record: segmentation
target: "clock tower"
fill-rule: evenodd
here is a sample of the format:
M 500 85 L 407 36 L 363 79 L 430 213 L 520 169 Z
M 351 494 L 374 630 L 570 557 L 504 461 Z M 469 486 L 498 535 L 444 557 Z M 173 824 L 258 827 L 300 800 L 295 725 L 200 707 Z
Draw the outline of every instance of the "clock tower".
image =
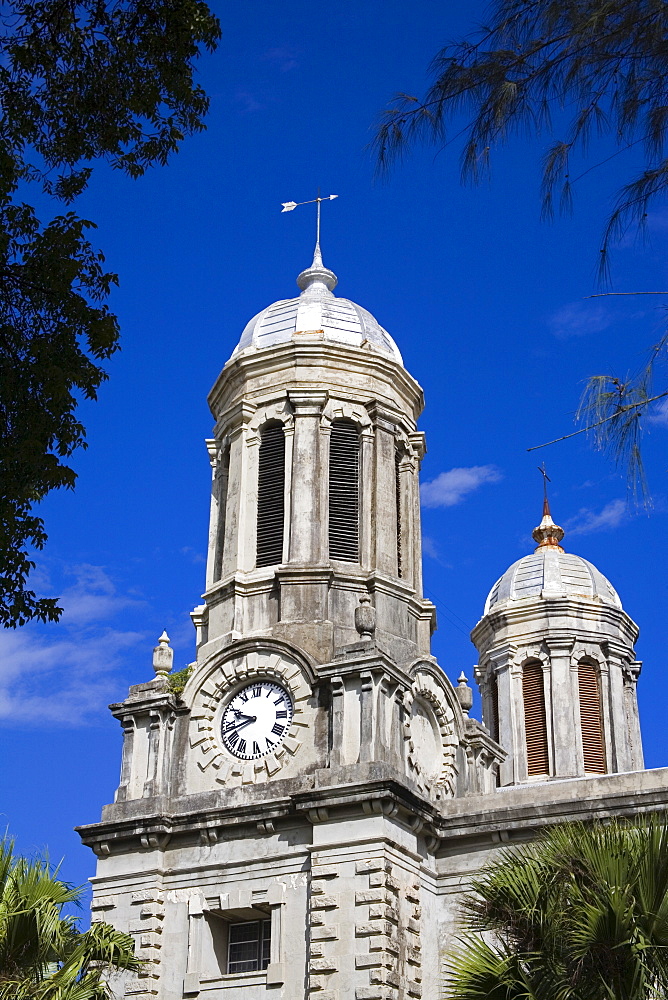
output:
M 169 1000 L 405 1000 L 440 996 L 443 954 L 455 932 L 461 881 L 505 842 L 530 835 L 543 822 L 590 815 L 600 806 L 622 813 L 637 792 L 621 774 L 530 785 L 516 761 L 525 759 L 512 741 L 503 750 L 488 728 L 468 716 L 473 695 L 463 674 L 454 688 L 429 651 L 435 610 L 422 593 L 418 472 L 426 442 L 415 424 L 424 404 L 421 388 L 404 367 L 396 343 L 366 309 L 333 293 L 338 280 L 316 248 L 313 264 L 298 276 L 299 296 L 273 303 L 251 319 L 208 396 L 215 423 L 207 448 L 213 474 L 205 592 L 193 614 L 198 653 L 186 676 L 170 674 L 173 654 L 164 633 L 154 651 L 155 679 L 136 685 L 112 710 L 124 730 L 121 776 L 114 803 L 104 807 L 101 822 L 79 828 L 83 840 L 98 856 L 92 915 L 134 935 L 144 971 L 113 982 L 117 997 Z M 489 678 L 505 648 L 505 617 L 488 609 L 478 632 L 486 712 L 493 703 Z M 495 701 L 494 735 L 503 738 L 521 685 Z M 666 807 L 666 773 L 658 781 L 643 777 L 651 808 Z M 632 626 L 613 613 L 627 631 L 620 657 L 631 662 Z M 567 644 L 571 622 L 560 618 L 559 640 Z M 619 770 L 640 758 L 627 755 L 606 769 Z M 540 645 L 539 617 L 530 643 Z

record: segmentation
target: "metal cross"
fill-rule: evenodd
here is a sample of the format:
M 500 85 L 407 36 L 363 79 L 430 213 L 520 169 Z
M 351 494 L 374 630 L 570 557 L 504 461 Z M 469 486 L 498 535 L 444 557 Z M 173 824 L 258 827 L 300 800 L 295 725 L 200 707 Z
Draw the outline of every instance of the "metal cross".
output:
M 538 467 L 539 473 L 540 471 L 543 477 L 544 495 L 544 499 L 547 500 L 547 483 L 551 481 L 550 477 L 546 474 L 545 463 L 543 462 L 542 466 Z
M 316 203 L 317 207 L 316 238 L 316 244 L 319 245 L 320 239 L 320 219 L 321 203 L 324 201 L 332 200 L 336 199 L 339 195 L 333 194 L 328 196 L 322 197 L 319 196 L 315 199 L 299 203 L 293 201 L 282 203 L 282 213 L 292 211 L 297 207 L 301 205 Z

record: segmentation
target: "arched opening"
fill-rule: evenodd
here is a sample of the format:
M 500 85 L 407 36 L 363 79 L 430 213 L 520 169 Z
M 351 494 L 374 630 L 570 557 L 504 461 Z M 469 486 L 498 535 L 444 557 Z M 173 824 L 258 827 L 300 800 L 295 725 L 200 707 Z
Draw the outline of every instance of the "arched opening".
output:
M 282 423 L 273 423 L 265 426 L 261 431 L 258 464 L 257 530 L 256 565 L 262 567 L 281 563 L 283 555 L 284 514 L 285 469 L 285 439 Z
M 359 562 L 359 434 L 357 426 L 351 419 L 333 420 L 331 425 L 329 467 L 329 558 L 355 562 Z
M 549 774 L 549 758 L 545 702 L 543 669 L 540 663 L 535 661 L 524 664 L 522 677 L 527 758 L 527 773 L 529 777 Z
M 602 774 L 606 772 L 605 746 L 603 732 L 600 681 L 599 671 L 593 662 L 583 660 L 578 665 L 579 699 L 583 754 L 584 773 Z

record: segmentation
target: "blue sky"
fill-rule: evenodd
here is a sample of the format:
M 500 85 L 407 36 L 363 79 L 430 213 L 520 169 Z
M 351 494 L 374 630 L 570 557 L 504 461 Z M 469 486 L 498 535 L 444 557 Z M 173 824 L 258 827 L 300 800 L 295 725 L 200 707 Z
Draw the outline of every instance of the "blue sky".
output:
M 666 555 L 668 411 L 657 410 L 644 444 L 655 507 L 651 516 L 627 512 L 623 478 L 580 437 L 531 455 L 526 448 L 569 432 L 584 378 L 595 373 L 636 369 L 665 326 L 662 297 L 586 299 L 594 291 L 600 233 L 615 192 L 634 164 L 628 155 L 590 173 L 575 185 L 575 215 L 548 225 L 540 220 L 540 158 L 549 138 L 514 142 L 496 157 L 491 181 L 473 189 L 460 184 L 457 146 L 416 151 L 380 183 L 366 147 L 376 115 L 395 91 L 421 92 L 435 48 L 475 26 L 483 5 L 370 0 L 323 5 L 255 2 L 219 5 L 225 35 L 217 53 L 200 61 L 201 79 L 212 100 L 207 132 L 188 141 L 170 165 L 135 182 L 101 167 L 77 209 L 99 224 L 94 238 L 121 279 L 112 301 L 122 323 L 123 349 L 108 365 L 110 377 L 97 403 L 81 406 L 90 448 L 76 457 L 77 492 L 54 495 L 42 505 L 50 540 L 34 577 L 39 590 L 64 598 L 63 623 L 0 634 L 0 711 L 4 740 L 2 818 L 24 851 L 47 849 L 68 880 L 81 884 L 94 872 L 94 859 L 71 829 L 95 820 L 117 786 L 121 731 L 105 706 L 124 697 L 130 684 L 151 679 L 151 650 L 164 627 L 172 638 L 179 667 L 194 658 L 190 612 L 203 590 L 210 468 L 203 441 L 212 428 L 205 397 L 250 317 L 270 302 L 296 294 L 295 277 L 311 260 L 314 222 L 310 207 L 281 215 L 280 202 L 313 198 L 318 188 L 340 197 L 322 210 L 324 262 L 339 275 L 338 293 L 367 307 L 395 337 L 408 369 L 424 387 L 427 406 L 420 425 L 427 435 L 424 481 L 425 586 L 440 615 L 433 649 L 452 680 L 476 662 L 467 633 L 481 615 L 486 593 L 509 564 L 532 549 L 530 532 L 541 516 L 540 460 L 548 464 L 554 518 L 566 528 L 565 547 L 593 561 L 611 580 L 641 631 L 638 653 L 645 663 L 639 689 L 647 765 L 668 764 L 663 713 L 668 693 L 665 664 L 668 573 Z M 650 215 L 646 246 L 627 238 L 613 258 L 616 291 L 668 290 L 668 209 L 659 207 Z

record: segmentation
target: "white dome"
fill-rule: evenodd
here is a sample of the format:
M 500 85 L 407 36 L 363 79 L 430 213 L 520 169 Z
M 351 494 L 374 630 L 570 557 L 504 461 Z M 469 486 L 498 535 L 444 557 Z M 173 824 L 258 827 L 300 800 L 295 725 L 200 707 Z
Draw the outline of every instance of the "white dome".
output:
M 313 334 L 322 338 L 325 342 L 348 346 L 376 348 L 391 356 L 397 363 L 402 364 L 402 357 L 393 339 L 369 312 L 352 301 L 334 296 L 332 290 L 338 281 L 333 272 L 323 266 L 319 248 L 317 246 L 313 265 L 299 275 L 297 282 L 302 291 L 298 297 L 275 302 L 256 315 L 246 326 L 232 356 L 248 349 L 261 349 L 290 341 L 295 334 Z
M 514 563 L 495 584 L 488 596 L 485 607 L 485 615 L 496 606 L 504 603 L 542 596 L 548 598 L 567 597 L 597 598 L 603 603 L 622 608 L 620 599 L 614 588 L 598 569 L 582 557 L 552 548 L 540 547 L 535 553 L 525 556 Z
M 582 557 L 564 551 L 560 544 L 564 534 L 564 530 L 553 522 L 546 499 L 541 524 L 533 531 L 533 537 L 539 544 L 534 553 L 523 557 L 511 565 L 490 591 L 485 604 L 485 615 L 499 605 L 526 599 L 570 597 L 594 599 L 621 609 L 622 605 L 619 596 L 608 580 L 597 568 Z

